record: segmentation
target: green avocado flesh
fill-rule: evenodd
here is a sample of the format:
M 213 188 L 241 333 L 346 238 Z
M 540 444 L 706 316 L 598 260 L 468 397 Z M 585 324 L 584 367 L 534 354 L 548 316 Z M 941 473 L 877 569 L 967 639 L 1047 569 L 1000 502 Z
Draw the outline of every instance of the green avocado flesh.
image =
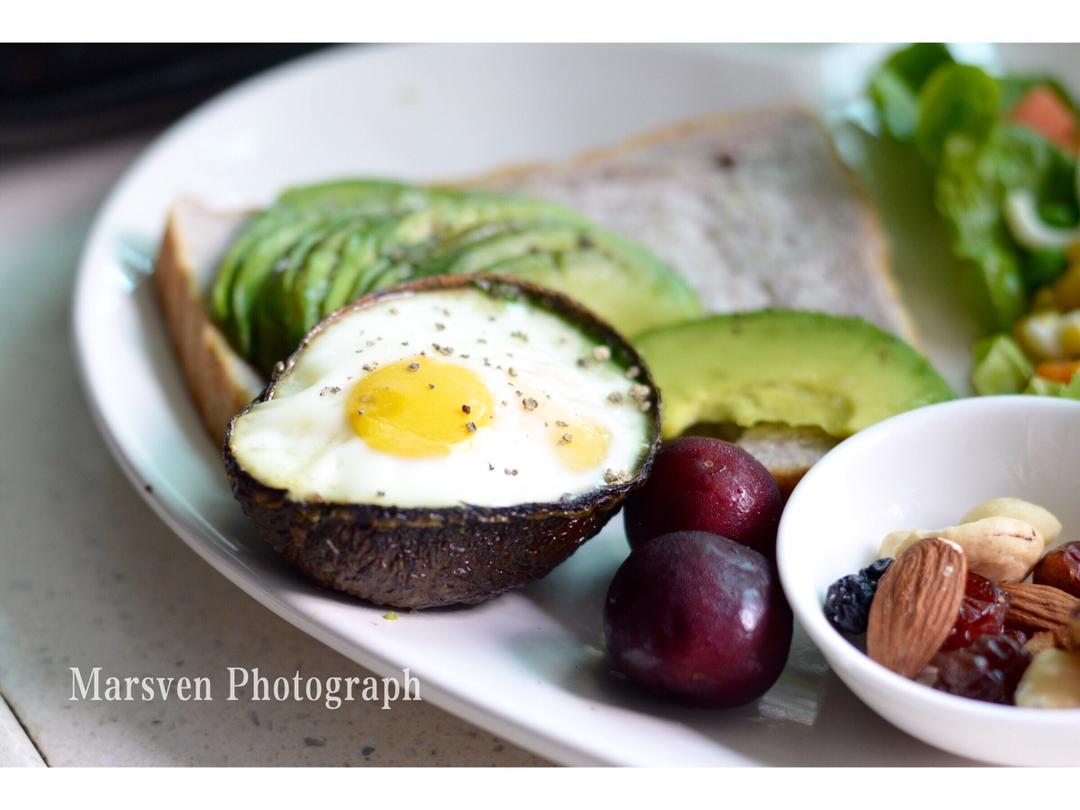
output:
M 714 316 L 652 330 L 634 340 L 660 388 L 664 403 L 663 436 L 675 437 L 696 423 L 732 423 L 745 428 L 760 423 L 783 423 L 793 426 L 817 426 L 833 436 L 844 437 L 895 414 L 921 406 L 953 398 L 954 393 L 923 356 L 901 340 L 860 319 L 797 311 L 764 310 L 754 312 Z
M 702 310 L 694 292 L 670 266 L 637 245 L 600 229 L 575 212 L 547 202 L 486 192 L 432 189 L 384 180 L 345 180 L 289 189 L 271 207 L 254 218 L 235 240 L 222 260 L 210 296 L 210 312 L 238 352 L 266 374 L 297 347 L 304 335 L 331 312 L 373 291 L 431 275 L 488 272 L 519 278 L 565 293 L 593 310 L 622 333 L 631 334 L 694 317 Z

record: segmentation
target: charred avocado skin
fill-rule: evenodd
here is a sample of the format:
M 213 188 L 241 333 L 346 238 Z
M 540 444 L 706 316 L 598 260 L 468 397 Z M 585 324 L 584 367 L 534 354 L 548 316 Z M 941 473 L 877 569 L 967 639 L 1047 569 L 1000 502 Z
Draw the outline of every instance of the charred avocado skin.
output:
M 645 482 L 660 442 L 660 397 L 651 375 L 637 351 L 606 323 L 564 295 L 514 279 L 479 275 L 433 277 L 369 294 L 338 311 L 312 329 L 293 355 L 277 367 L 265 391 L 230 422 L 224 445 L 224 463 L 234 496 L 261 536 L 295 568 L 319 584 L 378 605 L 400 608 L 425 608 L 481 602 L 545 576 L 587 540 L 596 535 L 620 507 L 626 496 Z M 651 406 L 647 413 L 647 447 L 629 479 L 556 503 L 527 503 L 504 507 L 405 508 L 367 503 L 353 504 L 292 500 L 286 491 L 266 485 L 242 467 L 231 448 L 235 423 L 259 403 L 272 399 L 278 386 L 314 338 L 334 320 L 387 299 L 430 290 L 459 289 L 473 286 L 493 297 L 524 297 L 533 305 L 556 314 L 611 350 L 613 358 L 621 367 L 641 369 L 636 381 L 648 387 Z

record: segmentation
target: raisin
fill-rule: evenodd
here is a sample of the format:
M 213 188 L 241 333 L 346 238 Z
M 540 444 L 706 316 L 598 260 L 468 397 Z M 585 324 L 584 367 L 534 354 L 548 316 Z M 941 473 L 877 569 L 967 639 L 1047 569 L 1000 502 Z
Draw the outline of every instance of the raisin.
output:
M 877 560 L 869 566 L 858 572 L 876 586 L 877 584 L 893 562 L 893 558 L 885 557 Z
M 997 704 L 1012 704 L 1017 685 L 1032 659 L 1019 642 L 1006 635 L 983 636 L 977 638 L 968 646 L 949 652 L 940 653 L 934 660 L 939 669 L 934 687 L 954 695 Z
M 1008 606 L 1008 595 L 990 580 L 974 572 L 968 572 L 964 596 L 957 619 L 941 648 L 945 652 L 970 645 L 976 638 L 986 635 L 997 635 L 1002 633 Z
M 827 619 L 833 627 L 842 633 L 852 635 L 858 635 L 866 632 L 870 607 L 879 581 L 893 561 L 892 558 L 882 558 L 855 574 L 843 577 L 832 584 L 827 592 L 824 610 Z
M 860 573 L 843 577 L 832 584 L 827 591 L 824 606 L 824 612 L 827 619 L 833 627 L 842 633 L 856 635 L 866 632 L 870 606 L 876 590 L 876 585 Z

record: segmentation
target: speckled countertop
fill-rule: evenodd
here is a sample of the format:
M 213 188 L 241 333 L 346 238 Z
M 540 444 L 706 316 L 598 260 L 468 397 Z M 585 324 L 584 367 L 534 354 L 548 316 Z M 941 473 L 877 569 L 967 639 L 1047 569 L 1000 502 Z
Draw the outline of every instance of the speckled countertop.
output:
M 424 702 L 397 703 L 387 712 L 377 703 L 351 703 L 335 711 L 310 703 L 189 702 L 163 701 L 120 703 L 71 702 L 71 666 L 123 675 L 219 673 L 235 662 L 277 675 L 367 675 L 359 667 L 271 614 L 210 568 L 153 515 L 114 463 L 92 422 L 74 369 L 69 322 L 72 284 L 81 247 L 95 211 L 109 188 L 149 139 L 143 136 L 0 162 L 0 415 L 0 642 L 0 765 L 539 765 L 545 762 Z

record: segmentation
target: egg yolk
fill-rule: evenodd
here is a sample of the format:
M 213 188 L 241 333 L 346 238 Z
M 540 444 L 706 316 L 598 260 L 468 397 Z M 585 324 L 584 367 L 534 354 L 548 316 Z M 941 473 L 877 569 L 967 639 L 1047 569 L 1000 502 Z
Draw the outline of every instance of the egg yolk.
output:
M 452 446 L 467 439 L 475 432 L 489 425 L 494 417 L 494 404 L 491 394 L 478 375 L 465 367 L 427 357 L 416 356 L 389 364 L 366 375 L 355 384 L 346 400 L 347 414 L 352 430 L 373 449 L 396 456 L 414 458 L 448 455 Z
M 558 456 L 565 467 L 574 472 L 583 472 L 599 466 L 606 458 L 610 441 L 610 435 L 606 429 L 597 424 L 579 419 L 572 419 L 568 421 L 561 420 L 555 423 L 555 445 Z

